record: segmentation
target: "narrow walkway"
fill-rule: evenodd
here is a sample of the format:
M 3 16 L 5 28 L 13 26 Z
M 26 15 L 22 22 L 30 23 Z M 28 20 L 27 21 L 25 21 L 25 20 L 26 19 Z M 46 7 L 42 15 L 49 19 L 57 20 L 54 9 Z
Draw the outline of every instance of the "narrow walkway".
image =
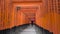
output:
M 29 26 L 20 33 L 22 34 L 36 34 L 35 26 Z
M 30 25 L 25 25 L 17 27 L 11 29 L 0 31 L 0 34 L 53 34 L 47 30 L 46 30 L 42 28 L 37 27 L 39 26 L 33 25 L 34 26 Z

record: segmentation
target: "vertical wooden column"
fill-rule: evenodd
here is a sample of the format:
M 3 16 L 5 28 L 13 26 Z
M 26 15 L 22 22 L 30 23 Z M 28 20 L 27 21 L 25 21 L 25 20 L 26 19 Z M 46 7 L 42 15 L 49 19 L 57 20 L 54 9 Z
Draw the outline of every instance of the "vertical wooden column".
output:
M 6 1 L 8 0 L 4 0 L 4 10 L 5 8 L 3 15 L 4 13 L 3 17 L 4 16 L 3 20 L 5 20 L 3 22 L 5 30 L 6 29 L 7 29 L 9 25 L 8 22 L 8 15 L 7 6 L 7 2 Z
M 60 8 L 59 6 L 60 6 L 59 2 L 60 4 L 60 0 L 54 0 L 56 1 L 55 4 L 56 2 L 55 7 L 54 11 L 55 9 L 55 15 L 56 13 L 55 18 L 55 32 L 54 30 L 55 34 L 60 34 L 60 28 L 59 30 L 60 26 L 59 28 L 60 24 L 59 25 L 60 21 L 60 13 L 59 15 L 60 11 L 59 12 Z
M 4 27 L 4 20 L 5 18 L 4 15 L 5 17 L 4 13 L 5 9 L 4 4 L 4 0 L 0 0 L 0 30 L 6 29 Z
M 5 9 L 4 14 L 5 15 L 4 18 L 5 16 L 4 23 L 4 28 L 7 29 L 12 27 L 13 25 L 11 24 L 14 24 L 10 21 L 13 19 L 12 16 L 12 10 L 11 12 L 12 8 L 12 0 L 5 0 L 4 2 L 5 4 L 4 5 Z
M 47 4 L 48 2 L 48 6 L 46 7 L 48 7 L 47 11 L 48 9 L 48 13 L 49 25 L 49 29 L 52 33 L 53 32 L 52 29 L 52 24 L 54 21 L 54 17 L 53 19 L 54 15 L 53 6 L 53 0 L 48 0 Z
M 60 27 L 58 26 L 60 21 L 59 22 L 59 17 L 60 15 L 58 13 L 58 0 L 48 0 L 48 11 L 50 15 L 49 14 L 50 18 L 50 21 L 51 25 L 50 23 L 51 27 L 51 31 L 55 34 L 59 34 L 59 31 L 60 29 L 57 29 Z M 51 2 L 50 3 L 50 1 L 51 1 Z
M 58 34 L 60 34 L 60 0 L 56 0 L 57 2 L 56 1 L 57 6 L 57 10 L 58 16 L 58 22 L 57 26 L 58 30 Z
M 1 23 L 1 0 L 0 1 L 0 23 Z M 0 24 L 0 25 L 1 25 L 1 24 Z

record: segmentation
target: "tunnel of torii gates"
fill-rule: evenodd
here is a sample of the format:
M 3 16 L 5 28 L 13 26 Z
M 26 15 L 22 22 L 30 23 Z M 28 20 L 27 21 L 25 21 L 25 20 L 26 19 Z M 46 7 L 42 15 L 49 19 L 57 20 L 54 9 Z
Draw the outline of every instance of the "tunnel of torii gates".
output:
M 60 1 L 58 0 L 0 0 L 0 30 L 4 30 L 9 28 L 9 29 L 14 27 L 17 26 L 31 23 L 31 21 L 32 19 L 37 26 L 38 24 L 38 26 L 50 31 L 51 32 L 53 32 L 55 34 L 60 34 L 60 26 L 59 28 L 60 24 Z

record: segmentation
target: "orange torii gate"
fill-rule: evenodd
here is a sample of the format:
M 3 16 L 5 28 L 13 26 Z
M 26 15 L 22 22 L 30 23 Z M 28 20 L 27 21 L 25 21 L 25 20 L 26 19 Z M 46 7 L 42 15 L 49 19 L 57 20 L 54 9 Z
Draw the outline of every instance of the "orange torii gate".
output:
M 59 12 L 60 8 L 59 9 L 60 3 L 59 4 L 60 1 L 56 0 L 0 0 L 0 30 L 2 30 L 10 28 L 21 25 L 28 24 L 29 24 L 30 21 L 29 18 L 33 18 L 34 16 L 35 22 L 35 24 L 39 26 L 39 27 L 43 27 L 45 29 L 49 30 L 49 31 L 54 33 L 55 34 L 60 34 L 60 26 L 59 28 L 60 24 L 59 25 L 60 21 L 58 20 L 60 20 L 60 16 Z M 32 14 L 32 15 L 31 16 L 31 14 Z M 33 14 L 34 14 L 35 15 L 33 15 Z

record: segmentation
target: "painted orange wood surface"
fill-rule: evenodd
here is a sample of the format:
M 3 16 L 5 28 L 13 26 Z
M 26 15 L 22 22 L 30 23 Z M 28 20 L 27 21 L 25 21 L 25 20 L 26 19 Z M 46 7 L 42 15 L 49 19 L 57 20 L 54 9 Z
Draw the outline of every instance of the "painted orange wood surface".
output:
M 49 8 L 47 9 L 48 10 L 48 12 L 46 11 L 46 7 L 47 5 L 45 4 L 45 1 L 40 8 L 41 9 L 40 12 L 37 12 L 37 14 L 36 14 L 36 24 L 41 27 L 43 27 L 45 29 L 49 30 L 49 31 L 53 32 L 54 34 L 60 34 L 59 31 L 60 31 L 60 27 L 59 27 L 60 26 L 59 23 L 60 23 L 59 19 L 60 20 L 60 14 L 57 13 L 58 11 L 55 10 L 53 11 L 53 10 L 50 10 L 51 7 L 51 3 L 48 5 Z M 42 14 L 39 13 L 41 12 Z M 41 14 L 42 16 L 40 16 Z M 44 5 L 43 5 L 44 4 Z M 43 7 L 42 6 L 43 6 Z M 42 8 L 41 8 L 42 7 Z M 49 10 L 48 10 L 49 9 Z M 42 12 L 43 12 L 43 13 Z
M 50 0 L 50 3 L 48 3 L 48 6 L 47 6 L 46 1 L 44 0 L 41 2 L 40 0 L 36 1 L 35 0 L 32 1 L 32 0 L 31 0 L 27 2 L 27 0 L 26 1 L 23 1 L 22 2 L 18 0 L 5 0 L 5 1 L 2 1 L 2 0 L 0 1 L 0 30 L 4 30 L 5 29 L 11 28 L 15 26 L 23 25 L 23 24 L 29 24 L 30 22 L 29 18 L 32 18 L 33 16 L 29 16 L 28 13 L 32 13 L 33 14 L 34 12 L 35 16 L 34 17 L 36 18 L 36 23 L 38 26 L 43 27 L 45 29 L 49 30 L 49 31 L 53 32 L 54 34 L 60 34 L 60 21 L 59 20 L 60 20 L 60 14 L 59 14 L 53 11 L 52 9 L 50 13 L 50 8 L 51 8 L 51 0 Z M 17 11 L 17 7 L 22 7 L 22 6 L 24 7 L 24 6 L 27 6 L 31 8 L 35 6 L 35 7 L 38 7 L 38 9 L 36 10 L 36 9 L 34 9 L 32 10 L 32 9 L 21 10 L 21 9 Z M 28 15 L 27 17 L 26 15 Z M 4 3 L 4 2 L 6 2 Z M 47 11 L 47 10 L 49 10 Z M 28 12 L 28 11 L 30 11 Z M 31 6 L 31 7 L 30 7 Z M 47 7 L 48 7 L 48 8 Z M 52 11 L 53 11 L 53 12 Z M 57 11 L 58 12 L 58 11 Z
M 53 12 L 52 15 L 50 14 L 50 17 L 49 14 L 47 14 L 44 17 L 39 17 L 38 15 L 36 23 L 38 25 L 52 32 L 55 34 L 57 34 L 57 33 L 59 34 L 59 31 L 60 31 L 59 27 L 60 28 L 59 26 L 59 23 L 60 22 L 58 18 L 59 18 L 59 15 L 55 13 L 55 14 L 53 15 Z M 55 16 L 54 16 L 55 15 Z M 38 18 L 39 17 L 39 18 Z
M 41 6 L 39 5 L 40 3 L 33 3 L 33 4 L 32 3 L 13 3 L 13 10 L 15 12 L 15 18 L 17 19 L 15 21 L 16 21 L 16 24 L 18 22 L 20 23 L 19 25 L 21 24 L 20 22 L 21 22 L 20 20 L 22 20 L 23 19 L 24 21 L 22 21 L 22 24 L 24 24 L 24 23 L 26 24 L 30 22 L 30 18 L 36 17 L 35 16 L 31 16 L 35 14 L 39 10 L 37 8 Z M 20 7 L 20 9 L 18 11 L 16 10 L 17 7 Z M 33 14 L 31 15 L 31 14 Z M 24 21 L 26 21 L 24 22 Z M 28 8 L 28 9 L 27 9 Z M 20 19 L 20 20 L 19 19 Z M 20 22 L 19 21 L 20 21 Z

